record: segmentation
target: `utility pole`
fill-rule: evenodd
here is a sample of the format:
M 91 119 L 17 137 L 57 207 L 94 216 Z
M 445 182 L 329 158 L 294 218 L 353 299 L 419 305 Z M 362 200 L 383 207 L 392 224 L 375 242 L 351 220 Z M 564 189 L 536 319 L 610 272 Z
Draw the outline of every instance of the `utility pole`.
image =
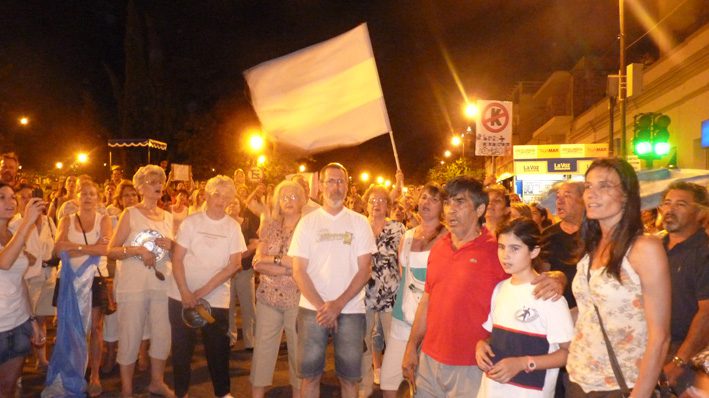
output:
M 619 63 L 619 79 L 620 83 L 619 88 L 619 96 L 620 114 L 621 152 L 620 156 L 623 160 L 627 158 L 626 139 L 626 116 L 627 100 L 626 96 L 627 92 L 627 81 L 625 59 L 625 35 L 624 0 L 619 0 L 619 16 L 620 32 L 619 37 L 620 49 L 619 54 L 620 58 Z

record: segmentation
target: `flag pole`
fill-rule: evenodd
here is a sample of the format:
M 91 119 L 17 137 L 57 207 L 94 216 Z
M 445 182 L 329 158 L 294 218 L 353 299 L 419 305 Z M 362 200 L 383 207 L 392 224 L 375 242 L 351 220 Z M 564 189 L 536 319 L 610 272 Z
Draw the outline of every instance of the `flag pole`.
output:
M 400 164 L 394 138 L 392 129 L 391 131 L 390 129 L 389 134 L 391 141 L 393 151 L 397 170 L 401 170 Z

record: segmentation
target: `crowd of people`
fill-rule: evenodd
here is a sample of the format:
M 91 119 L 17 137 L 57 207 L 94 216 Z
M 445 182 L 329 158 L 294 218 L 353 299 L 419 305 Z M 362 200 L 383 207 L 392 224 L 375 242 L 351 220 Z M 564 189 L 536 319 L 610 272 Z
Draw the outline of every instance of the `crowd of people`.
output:
M 101 396 L 101 375 L 119 366 L 122 397 L 133 396 L 135 371 L 150 371 L 149 393 L 169 397 L 188 397 L 195 345 L 202 342 L 215 397 L 232 397 L 228 354 L 237 341 L 236 308 L 241 308 L 243 346 L 252 351 L 250 380 L 252 397 L 264 397 L 271 385 L 284 331 L 293 397 L 318 397 L 328 344 L 334 344 L 334 365 L 343 398 L 370 397 L 377 383 L 385 398 L 394 398 L 407 386 L 419 397 L 651 397 L 656 390 L 686 397 L 709 397 L 709 197 L 706 187 L 678 180 L 667 187 L 658 210 L 641 211 L 639 181 L 632 167 L 621 159 L 598 159 L 591 164 L 583 181 L 568 180 L 557 185 L 555 215 L 537 203 L 527 204 L 503 186 L 460 175 L 443 184 L 406 185 L 400 170 L 393 189 L 374 184 L 361 193 L 350 182 L 348 170 L 339 163 L 326 164 L 312 180 L 300 173 L 273 185 L 247 182 L 243 170 L 202 181 L 177 181 L 165 164 L 141 166 L 128 181 L 116 165 L 110 179 L 100 184 L 88 175 L 66 176 L 57 190 L 47 189 L 18 177 L 18 156 L 4 153 L 0 165 L 0 397 L 14 397 L 26 357 L 47 374 L 42 397 Z M 47 328 L 54 323 L 57 331 L 52 350 L 47 350 Z M 175 385 L 168 387 L 163 376 L 170 360 Z M 186 320 L 196 312 L 199 324 Z

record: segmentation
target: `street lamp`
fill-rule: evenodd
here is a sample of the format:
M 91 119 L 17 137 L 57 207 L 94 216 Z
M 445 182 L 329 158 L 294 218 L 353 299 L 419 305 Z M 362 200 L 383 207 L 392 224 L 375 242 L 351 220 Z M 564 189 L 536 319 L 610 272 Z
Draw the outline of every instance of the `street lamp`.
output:
M 261 166 L 266 163 L 267 159 L 265 155 L 259 155 L 257 159 L 257 165 L 260 166 Z
M 300 173 L 301 172 L 302 173 L 306 171 L 306 166 L 304 164 L 300 164 L 298 169 Z
M 461 137 L 457 135 L 456 135 L 451 138 L 451 145 L 458 147 L 460 144 L 461 146 L 462 141 Z
M 390 180 L 386 180 L 384 183 L 385 187 L 387 187 L 387 188 L 391 186 L 392 182 Z
M 377 184 L 382 185 L 384 182 L 384 178 L 382 176 L 378 176 L 376 180 Z
M 89 159 L 87 154 L 82 152 L 82 153 L 77 154 L 77 161 L 82 164 L 83 164 L 87 163 Z
M 29 123 L 29 118 L 25 116 L 23 116 L 18 119 L 19 124 L 23 126 L 27 126 Z
M 63 163 L 61 162 L 56 162 L 55 164 L 55 168 L 60 170 L 61 169 L 63 168 Z
M 249 146 L 253 152 L 257 153 L 261 151 L 264 147 L 265 145 L 265 141 L 263 137 L 258 133 L 253 133 L 249 138 Z
M 446 150 L 444 153 L 444 157 L 448 158 L 451 157 L 452 154 L 450 150 Z
M 370 176 L 368 172 L 362 172 L 360 175 L 360 180 L 365 183 L 369 181 L 370 177 Z
M 479 109 L 476 104 L 472 103 L 466 103 L 464 106 L 464 113 L 466 117 L 470 120 L 477 118 L 479 114 Z

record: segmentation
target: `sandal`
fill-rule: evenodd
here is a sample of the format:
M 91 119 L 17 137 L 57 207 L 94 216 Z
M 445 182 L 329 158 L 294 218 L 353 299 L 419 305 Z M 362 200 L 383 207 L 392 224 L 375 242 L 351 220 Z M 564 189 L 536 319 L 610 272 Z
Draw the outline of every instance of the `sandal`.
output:
M 100 383 L 92 383 L 88 386 L 87 391 L 87 393 L 89 397 L 100 397 L 103 391 Z

